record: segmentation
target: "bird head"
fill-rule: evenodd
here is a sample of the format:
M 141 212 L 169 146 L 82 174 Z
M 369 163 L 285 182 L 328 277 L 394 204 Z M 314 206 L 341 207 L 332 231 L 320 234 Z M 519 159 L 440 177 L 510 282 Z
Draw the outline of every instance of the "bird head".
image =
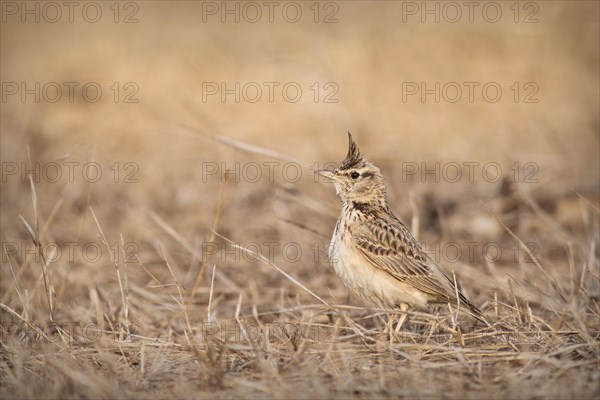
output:
M 386 186 L 383 177 L 379 168 L 367 160 L 360 152 L 350 133 L 348 133 L 349 143 L 349 148 L 346 157 L 338 168 L 330 170 L 327 169 L 315 171 L 320 175 L 332 180 L 335 186 L 337 194 L 341 197 L 343 203 L 381 204 L 385 205 Z

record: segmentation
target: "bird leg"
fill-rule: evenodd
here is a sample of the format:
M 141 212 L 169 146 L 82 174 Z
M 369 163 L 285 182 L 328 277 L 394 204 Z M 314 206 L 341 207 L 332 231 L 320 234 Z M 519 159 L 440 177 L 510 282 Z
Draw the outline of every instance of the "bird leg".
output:
M 407 312 L 409 307 L 407 303 L 400 303 L 400 312 L 395 312 L 391 314 L 386 327 L 386 332 L 389 332 L 390 345 L 393 341 L 393 337 L 399 333 L 403 324 L 406 320 L 408 316 Z M 397 320 L 395 328 L 393 327 L 393 323 Z

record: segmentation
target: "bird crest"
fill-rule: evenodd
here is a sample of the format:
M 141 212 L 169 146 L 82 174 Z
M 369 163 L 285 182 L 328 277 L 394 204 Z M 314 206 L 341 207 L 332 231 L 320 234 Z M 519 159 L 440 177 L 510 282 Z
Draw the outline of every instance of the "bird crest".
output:
M 352 138 L 352 135 L 348 131 L 349 145 L 348 152 L 346 158 L 342 163 L 340 167 L 341 170 L 357 167 L 366 162 L 366 159 L 362 156 L 358 147 Z

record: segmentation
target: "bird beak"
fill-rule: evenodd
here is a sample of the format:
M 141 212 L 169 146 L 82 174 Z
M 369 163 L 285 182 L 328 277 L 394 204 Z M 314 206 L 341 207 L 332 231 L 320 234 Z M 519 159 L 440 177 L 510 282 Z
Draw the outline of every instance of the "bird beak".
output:
M 337 181 L 339 180 L 334 170 L 329 170 L 323 169 L 325 170 L 319 170 L 315 171 L 315 173 L 322 176 L 326 178 L 332 179 L 333 181 Z

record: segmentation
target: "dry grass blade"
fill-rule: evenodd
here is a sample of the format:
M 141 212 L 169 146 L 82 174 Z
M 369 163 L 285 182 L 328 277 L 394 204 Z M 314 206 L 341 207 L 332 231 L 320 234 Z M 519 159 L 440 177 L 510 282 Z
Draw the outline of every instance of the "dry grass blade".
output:
M 34 216 L 34 223 L 36 227 L 35 232 L 39 235 L 39 228 L 38 210 L 37 195 L 33 179 L 32 174 L 26 174 L 30 185 L 31 196 Z M 29 169 L 30 171 L 34 171 L 31 155 L 30 147 L 31 146 L 27 145 L 27 150 Z M 39 236 L 38 236 L 35 237 L 39 240 Z
M 123 267 L 124 289 L 124 297 L 125 301 L 124 306 L 124 315 L 126 323 L 130 322 L 129 321 L 129 286 L 128 282 L 127 267 L 128 259 L 131 255 L 126 254 L 126 246 L 123 235 L 121 233 L 120 237 L 121 241 L 121 247 L 123 259 L 123 264 L 122 262 Z
M 209 294 L 209 298 L 207 306 L 207 321 L 211 321 L 211 309 L 213 296 L 214 288 L 214 281 L 215 275 L 216 265 L 213 265 L 213 269 L 212 273 L 210 289 Z
M 497 220 L 502 226 L 518 243 L 521 249 L 525 251 L 529 257 L 551 285 L 557 294 L 566 302 L 567 300 L 566 296 L 561 289 L 554 278 L 548 274 L 544 268 L 541 265 L 537 258 L 525 243 L 503 222 L 498 216 L 494 214 Z
M 276 270 L 286 277 L 290 281 L 315 298 L 325 305 L 329 305 L 328 303 L 305 286 L 296 279 L 283 270 L 274 263 L 267 259 L 266 257 L 251 250 L 235 243 L 229 239 L 215 232 L 216 235 L 224 240 L 236 248 L 240 249 L 255 257 L 258 257 L 263 263 L 268 265 Z
M 146 211 L 149 216 L 163 229 L 170 235 L 180 243 L 189 253 L 200 259 L 201 259 L 201 254 L 198 253 L 191 244 L 191 243 L 182 236 L 171 226 L 153 211 L 148 209 Z
M 218 142 L 224 144 L 251 154 L 257 155 L 280 160 L 282 161 L 299 164 L 305 168 L 309 168 L 310 164 L 306 162 L 298 160 L 287 155 L 283 153 L 278 152 L 262 147 L 241 142 L 232 138 L 219 135 L 217 135 L 213 138 Z
M 125 293 L 126 291 L 122 281 L 120 269 L 118 263 L 113 254 L 104 233 L 94 212 L 93 208 L 89 207 L 90 211 L 98 229 L 100 234 L 100 237 L 108 252 L 109 256 L 117 274 L 118 283 L 121 295 L 121 299 L 123 306 L 123 315 L 125 323 L 124 327 L 127 331 L 127 335 L 129 332 L 128 305 L 128 297 Z
M 217 230 L 221 215 L 221 210 L 223 202 L 224 195 L 224 191 L 226 182 L 222 182 L 220 186 L 217 207 L 213 221 L 211 229 L 211 235 L 208 242 L 210 243 L 214 242 L 215 236 L 214 232 Z M 188 307 L 195 296 L 203 280 L 206 263 L 205 261 L 202 261 L 197 274 L 194 284 L 190 293 L 188 297 L 187 305 Z
M 455 296 L 457 300 L 456 303 L 457 306 L 456 315 L 452 317 L 453 328 L 457 328 L 456 327 L 458 323 L 458 318 L 460 310 L 460 298 L 458 288 L 458 284 L 456 278 L 456 276 L 454 270 L 452 270 L 452 274 L 455 292 Z M 450 311 L 452 316 L 452 310 L 449 304 Z
M 159 245 L 159 249 L 161 257 L 166 266 L 177 289 L 179 297 L 179 301 L 176 300 L 176 302 L 181 308 L 184 315 L 185 320 L 187 328 L 185 332 L 186 338 L 189 344 L 191 344 L 191 340 L 189 335 L 193 334 L 192 333 L 192 329 L 189 317 L 186 303 L 184 299 L 184 295 L 182 291 L 182 286 L 175 274 L 168 260 L 163 251 L 162 246 Z
M 581 195 L 578 191 L 570 187 L 568 188 L 579 197 L 583 202 L 590 207 L 598 214 L 600 214 L 600 208 L 591 203 L 590 200 Z
M 14 286 L 20 302 L 23 308 L 24 317 L 27 321 L 29 314 L 28 309 L 28 305 L 25 301 L 20 287 L 18 278 L 14 271 L 14 268 L 12 264 L 11 258 L 8 253 L 8 249 L 4 248 L 5 256 L 6 254 L 6 259 L 10 269 L 11 275 L 14 281 Z M 9 295 L 8 290 L 3 297 L 2 302 L 6 301 L 5 298 L 8 298 Z
M 37 236 L 32 228 L 22 215 L 19 215 L 21 222 L 25 228 L 36 248 L 41 259 L 42 273 L 46 292 L 46 296 L 49 309 L 50 316 L 50 320 L 54 322 L 54 291 L 50 277 L 49 278 L 48 264 L 47 260 L 44 254 L 42 246 Z
M 34 324 L 31 323 L 20 315 L 18 313 L 8 306 L 4 304 L 0 303 L 0 308 L 12 315 L 27 325 L 31 329 L 32 329 L 39 335 L 49 341 L 51 341 L 50 340 L 44 331 L 39 328 Z

